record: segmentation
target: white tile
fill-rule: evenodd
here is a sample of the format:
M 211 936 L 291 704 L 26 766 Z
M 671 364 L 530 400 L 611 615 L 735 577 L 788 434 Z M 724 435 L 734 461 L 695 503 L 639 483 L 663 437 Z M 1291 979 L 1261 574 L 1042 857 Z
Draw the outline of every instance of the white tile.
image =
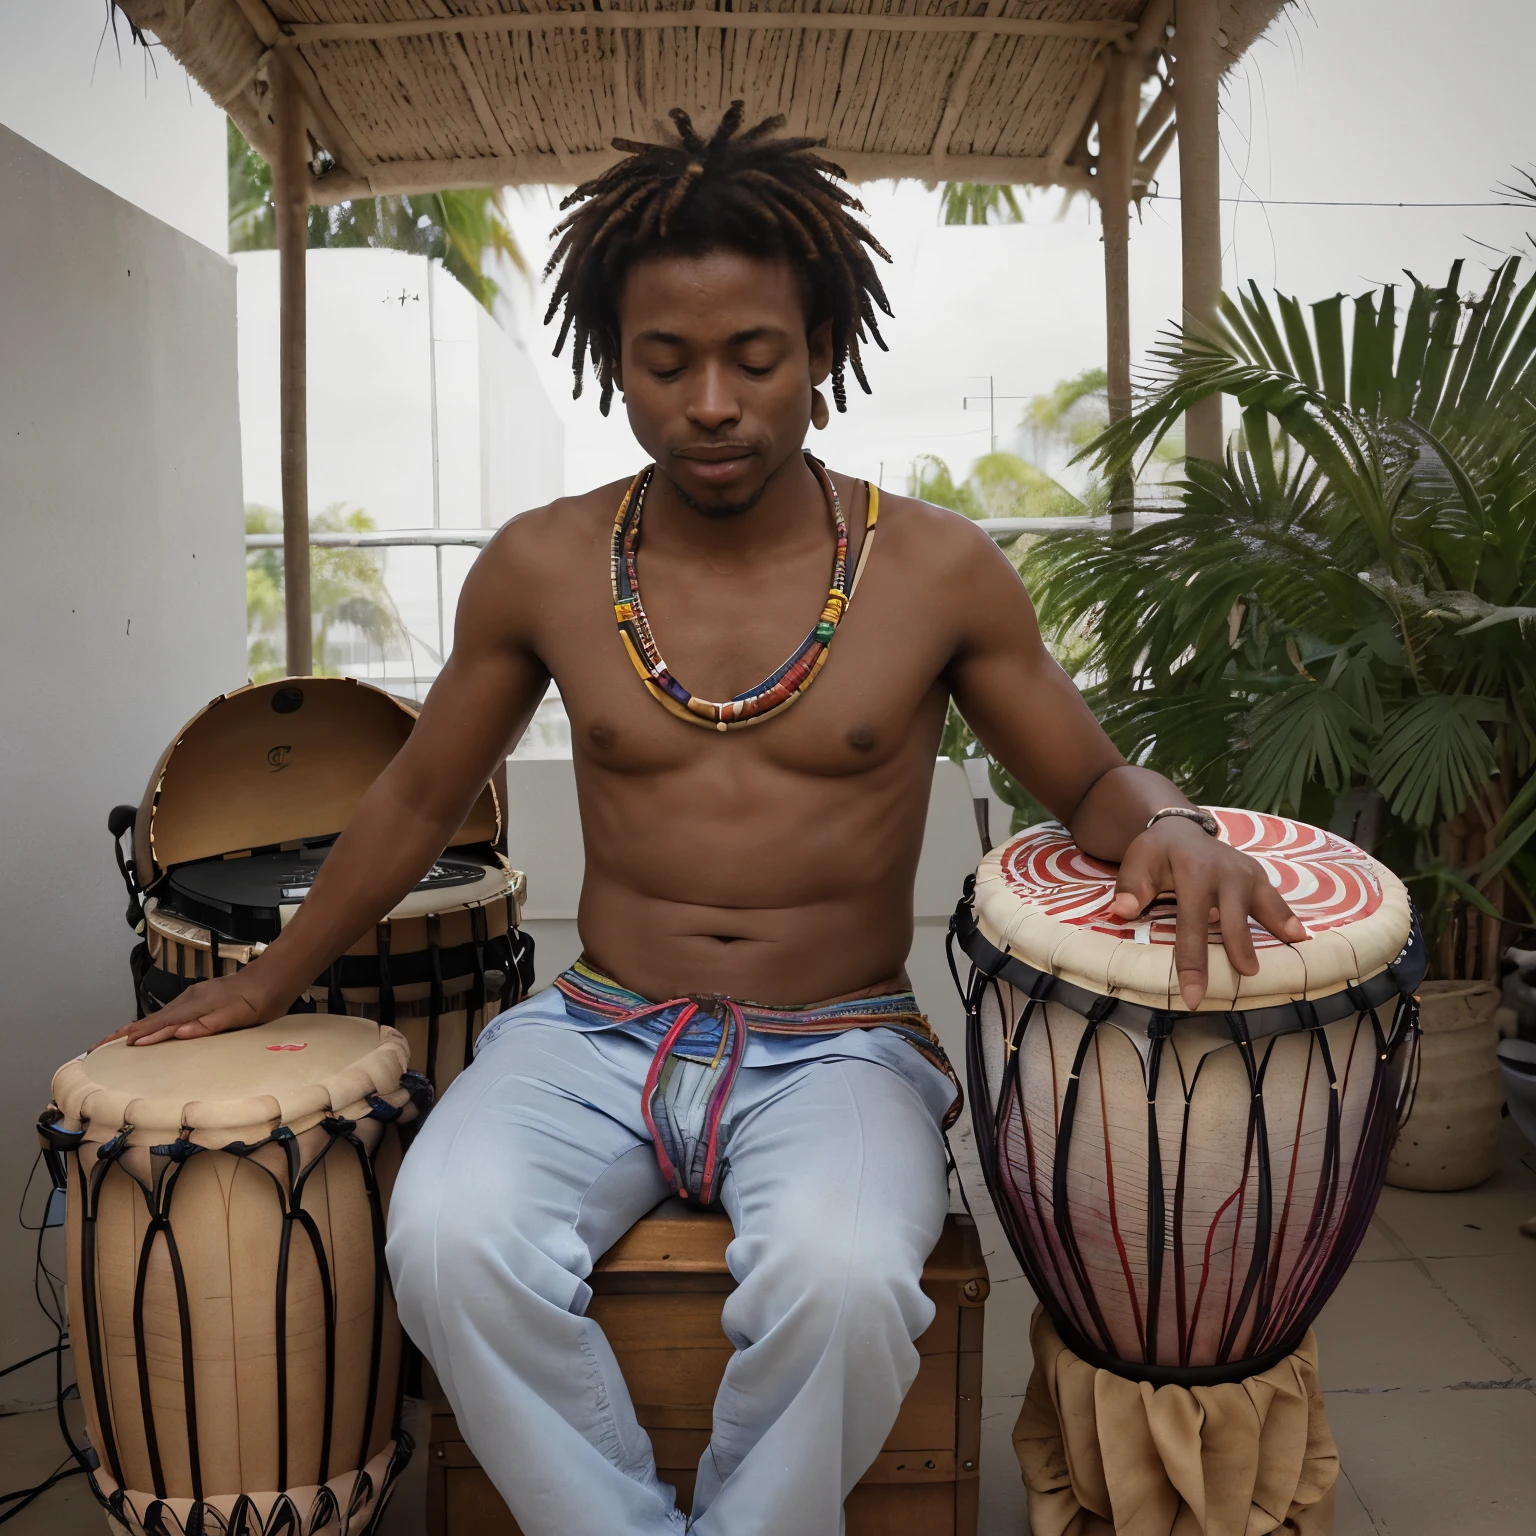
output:
M 1525 1252 L 1484 1257 L 1426 1260 L 1426 1267 L 1484 1340 L 1502 1355 L 1511 1359 L 1522 1374 L 1536 1377 L 1536 1242 L 1527 1241 Z
M 1488 1349 L 1472 1327 L 1411 1259 L 1357 1264 L 1350 1269 L 1316 1324 L 1320 1347 L 1320 1368 L 1325 1391 L 1451 1386 L 1463 1382 L 1510 1378 L 1515 1372 Z
M 1335 1518 L 1332 1536 L 1380 1536 L 1378 1529 L 1354 1487 L 1346 1471 L 1342 1467 L 1335 1488 Z
M 1536 1521 L 1536 1394 L 1520 1389 L 1328 1394 L 1327 1410 L 1350 1484 L 1384 1536 L 1530 1536 Z M 1339 1525 L 1337 1536 L 1350 1528 Z

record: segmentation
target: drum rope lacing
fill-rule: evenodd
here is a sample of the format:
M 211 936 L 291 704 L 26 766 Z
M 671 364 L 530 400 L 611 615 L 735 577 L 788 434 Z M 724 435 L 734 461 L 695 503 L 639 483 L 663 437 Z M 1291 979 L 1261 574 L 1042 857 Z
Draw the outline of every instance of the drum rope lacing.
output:
M 1278 1229 L 1272 1232 L 1274 1188 L 1262 1085 L 1280 1032 L 1271 1032 L 1260 1059 L 1249 1021 L 1239 1009 L 1221 1014 L 1249 1081 L 1249 1108 L 1242 1181 L 1218 1211 L 1206 1238 L 1199 1286 L 1191 1304 L 1186 1285 L 1182 1225 L 1190 1112 L 1205 1057 L 1183 1085 L 1184 1110 L 1172 1221 L 1178 1366 L 1155 1362 L 1169 1233 L 1157 1108 L 1161 1059 L 1182 1013 L 1134 1008 L 1140 1031 L 1111 1016 L 1124 1006 L 1113 996 L 1088 994 L 993 947 L 975 924 L 973 876 L 951 921 L 946 955 L 968 1016 L 967 1062 L 978 1146 L 986 1182 L 1012 1246 L 1068 1347 L 1092 1364 L 1158 1384 L 1240 1379 L 1268 1368 L 1296 1348 L 1315 1311 L 1302 1300 L 1311 1288 L 1329 1294 L 1343 1268 L 1339 1252 L 1313 1241 L 1276 1292 L 1290 1219 L 1295 1151 Z M 1147 1248 L 1146 1316 L 1142 1311 L 1114 1195 L 1113 1158 L 1104 1146 L 1110 1231 L 1126 1286 L 1141 1356 L 1140 1368 L 1092 1341 L 1113 1339 L 1077 1242 L 1068 1187 L 1070 1148 L 1085 1061 L 1104 1026 L 1145 1041 Z M 1071 992 L 1075 1004 L 1090 998 L 1054 1126 L 1050 1213 L 1043 1209 L 1030 1116 L 1019 1112 L 1029 1206 L 1038 1232 L 1054 1231 L 1059 1246 L 1040 1244 L 1052 1273 L 1040 1270 L 1004 1176 L 999 1143 L 1012 1104 L 1022 1105 L 1021 1046 L 1031 1024 L 1058 992 Z M 1313 1042 L 1326 1078 L 1329 1103 L 1319 1187 L 1304 1237 L 1328 1234 L 1347 1221 L 1358 1191 L 1374 1190 L 1387 1139 L 1383 1129 L 1385 1076 L 1373 1073 L 1361 1142 L 1376 1150 L 1351 1168 L 1348 1189 L 1341 1186 L 1340 1078 L 1328 1042 L 1326 1020 L 1314 1002 L 1298 998 L 1290 1007 L 1296 1024 Z M 1415 920 L 1408 944 L 1381 976 L 1341 989 L 1360 1026 L 1368 1018 L 1374 1056 L 1384 1064 L 1417 1035 L 1417 1007 L 1406 979 L 1417 967 L 1423 944 Z M 1212 1248 L 1218 1224 L 1236 1201 L 1235 1231 L 1241 1231 L 1253 1175 L 1255 1247 L 1233 1304 L 1231 1280 L 1214 1367 L 1190 1365 L 1190 1353 L 1212 1271 Z M 1000 1078 L 983 1117 L 977 1086 L 988 1081 L 980 1029 L 982 1007 L 989 991 L 1004 1027 Z M 1406 1071 L 1391 1118 L 1401 1124 L 1414 1075 Z M 1002 983 L 1022 993 L 1022 1007 L 1010 1026 Z M 954 953 L 957 942 L 972 962 L 970 983 L 962 983 Z M 1392 1030 L 1384 1030 L 1377 1008 L 1395 998 Z M 1244 1327 L 1252 1324 L 1242 1359 L 1234 1358 Z
M 233 1141 L 213 1149 L 196 1144 L 186 1126 L 172 1142 L 149 1146 L 151 1177 L 147 1183 L 123 1164 L 135 1126 L 126 1123 L 99 1147 L 88 1171 L 81 1155 L 89 1124 L 76 1131 L 60 1127 L 61 1112 L 51 1108 L 37 1123 L 48 1152 L 62 1164 L 72 1158 L 82 1200 L 80 1270 L 87 1353 L 102 1447 L 116 1489 L 104 1496 L 92 1470 L 89 1477 L 99 1502 L 126 1524 L 131 1510 L 105 1372 L 95 1253 L 96 1228 L 103 1188 L 115 1169 L 131 1180 L 143 1196 L 149 1217 L 140 1245 L 132 1307 L 139 1400 L 156 1505 L 136 1514 L 146 1527 L 169 1518 L 168 1497 L 148 1372 L 144 1310 L 147 1278 L 157 1239 L 163 1240 L 175 1290 L 193 1512 L 185 1531 L 277 1534 L 320 1527 L 342 1511 L 328 1485 L 335 1406 L 337 1321 L 324 1240 L 313 1215 L 302 1207 L 305 1185 L 339 1143 L 350 1144 L 358 1159 L 374 1242 L 370 1369 L 352 1499 L 375 1496 L 365 1469 L 377 1411 L 385 1301 L 383 1202 L 369 1151 L 356 1134 L 357 1120 L 326 1113 L 317 1123 L 326 1141 L 307 1163 L 301 1161 L 298 1134 L 279 1124 L 260 1142 Z M 239 1494 L 227 1519 L 204 1501 L 189 1293 L 171 1219 L 171 1205 L 180 1174 L 194 1156 L 211 1149 L 240 1158 L 269 1175 L 278 1201 L 282 1222 L 275 1297 L 276 1341 L 278 1496 L 264 1522 L 249 1495 Z M 287 1493 L 290 1395 L 287 1378 L 286 1332 L 289 1258 L 295 1225 L 308 1238 L 323 1296 L 325 1353 L 323 1426 L 314 1506 L 305 1514 Z M 400 1077 L 406 1100 L 395 1105 L 376 1092 L 367 1093 L 368 1119 L 394 1123 L 410 1106 L 418 1116 L 432 1100 L 427 1078 L 408 1070 Z M 391 1481 L 412 1452 L 410 1437 L 400 1430 L 384 1483 Z M 253 1154 L 270 1145 L 284 1153 L 286 1184 Z

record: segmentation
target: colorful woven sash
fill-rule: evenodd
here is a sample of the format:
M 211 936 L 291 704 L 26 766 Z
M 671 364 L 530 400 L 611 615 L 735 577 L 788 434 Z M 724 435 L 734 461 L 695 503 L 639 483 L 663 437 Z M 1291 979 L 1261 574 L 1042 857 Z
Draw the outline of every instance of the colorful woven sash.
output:
M 816 1036 L 888 1027 L 955 1083 L 955 1097 L 943 1121 L 945 1130 L 958 1118 L 962 1102 L 959 1080 L 909 989 L 800 1009 L 777 1008 L 704 993 L 655 1002 L 625 988 L 580 960 L 554 981 L 571 1015 L 589 1024 L 651 1024 L 662 1034 L 642 1089 L 642 1111 L 664 1177 L 679 1196 L 707 1205 L 714 1202 L 725 1167 L 720 1154 L 720 1129 L 743 1058 L 747 1034 Z

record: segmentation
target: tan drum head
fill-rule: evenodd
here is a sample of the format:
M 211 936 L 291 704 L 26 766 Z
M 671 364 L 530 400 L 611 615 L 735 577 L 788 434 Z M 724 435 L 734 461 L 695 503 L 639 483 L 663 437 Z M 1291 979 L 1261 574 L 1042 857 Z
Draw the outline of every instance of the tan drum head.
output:
M 1326 996 L 1380 973 L 1401 953 L 1411 933 L 1411 908 L 1404 886 L 1382 863 L 1332 833 L 1278 816 L 1213 807 L 1225 841 L 1255 857 L 1311 935 L 1305 943 L 1287 945 L 1249 922 L 1260 966 L 1258 976 L 1242 977 L 1228 962 L 1218 930 L 1212 929 L 1208 951 L 1209 989 L 1200 1010 L 1253 1009 Z M 1082 853 L 1062 826 L 1053 822 L 1031 827 L 990 852 L 978 868 L 975 889 L 976 922 L 986 939 L 1032 966 L 1095 993 L 1162 1010 L 1183 1010 L 1174 963 L 1174 909 L 1163 899 L 1130 923 L 1110 915 L 1117 868 Z
M 263 1025 L 209 1037 L 130 1047 L 123 1040 L 106 1044 L 60 1068 L 53 1080 L 53 1097 L 68 1130 L 88 1122 L 128 1130 L 131 1146 L 170 1143 L 185 1131 L 196 1144 L 214 1147 L 263 1139 L 281 1125 L 299 1134 L 330 1114 L 355 1119 L 370 1113 L 369 1096 L 397 1093 L 409 1058 L 404 1035 L 366 1019 L 324 1014 L 297 1014 Z

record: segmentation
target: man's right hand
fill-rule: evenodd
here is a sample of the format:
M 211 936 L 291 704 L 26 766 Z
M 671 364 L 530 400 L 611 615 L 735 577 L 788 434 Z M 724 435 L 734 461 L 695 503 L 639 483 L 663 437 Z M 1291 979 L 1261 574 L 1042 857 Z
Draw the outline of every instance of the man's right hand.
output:
M 253 1026 L 285 1015 L 293 999 L 274 998 L 256 984 L 249 967 L 238 972 L 193 985 L 160 1010 L 111 1033 L 92 1048 L 123 1038 L 132 1046 L 149 1045 L 172 1039 L 190 1039 Z

